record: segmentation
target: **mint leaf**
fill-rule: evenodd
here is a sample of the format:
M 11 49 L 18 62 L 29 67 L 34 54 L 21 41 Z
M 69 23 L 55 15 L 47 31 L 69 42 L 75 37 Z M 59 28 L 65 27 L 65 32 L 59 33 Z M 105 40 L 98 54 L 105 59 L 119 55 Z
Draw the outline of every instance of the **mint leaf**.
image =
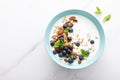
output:
M 70 28 L 68 27 L 66 28 L 65 29 L 64 31 L 66 32 L 69 32 Z
M 54 47 L 59 47 L 63 45 L 63 41 L 59 40 L 56 42 L 55 41 Z
M 103 21 L 106 22 L 110 20 L 111 16 L 111 14 L 109 14 L 103 18 Z
M 88 57 L 90 55 L 83 49 L 79 50 L 81 51 L 81 53 L 84 57 Z
M 98 6 L 97 5 L 95 13 L 98 14 L 102 14 L 102 12 Z

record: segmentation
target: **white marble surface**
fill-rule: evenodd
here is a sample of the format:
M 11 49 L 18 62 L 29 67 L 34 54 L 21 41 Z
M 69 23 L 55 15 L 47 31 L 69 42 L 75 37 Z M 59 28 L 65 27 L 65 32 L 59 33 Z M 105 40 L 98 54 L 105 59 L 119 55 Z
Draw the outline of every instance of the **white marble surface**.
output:
M 119 2 L 119 0 L 0 0 L 0 80 L 120 80 L 120 75 L 119 77 L 120 71 L 120 57 L 119 59 L 120 53 L 119 49 L 120 41 L 120 35 L 119 37 L 120 31 L 120 21 L 119 23 L 120 11 L 117 9 L 120 7 Z M 44 47 L 44 39 L 43 41 L 45 30 L 50 20 L 58 13 L 69 9 L 79 9 L 87 11 L 92 14 L 100 21 L 103 26 L 105 32 L 106 38 L 106 44 L 105 49 L 102 56 L 101 57 L 96 63 L 89 67 L 81 70 L 71 70 L 63 68 L 58 65 L 54 62 L 52 60 L 48 55 Z M 112 16 L 112 17 L 110 21 L 106 23 L 102 23 L 102 18 L 111 12 Z M 97 16 L 93 13 L 95 10 L 96 5 L 97 6 L 101 7 L 103 14 L 98 16 Z

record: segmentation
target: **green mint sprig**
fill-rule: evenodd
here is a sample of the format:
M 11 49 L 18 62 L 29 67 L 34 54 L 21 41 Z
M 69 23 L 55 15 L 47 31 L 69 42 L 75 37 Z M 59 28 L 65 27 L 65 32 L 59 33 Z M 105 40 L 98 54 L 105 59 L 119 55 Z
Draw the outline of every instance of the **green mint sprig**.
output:
M 96 9 L 95 14 L 102 14 L 102 11 L 101 10 L 97 5 Z
M 106 22 L 110 20 L 111 16 L 111 14 L 109 14 L 103 18 L 103 22 Z

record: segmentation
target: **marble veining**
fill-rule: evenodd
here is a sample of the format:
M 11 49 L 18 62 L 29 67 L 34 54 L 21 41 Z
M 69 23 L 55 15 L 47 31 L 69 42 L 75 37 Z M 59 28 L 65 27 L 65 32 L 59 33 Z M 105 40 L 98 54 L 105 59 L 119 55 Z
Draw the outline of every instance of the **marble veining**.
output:
M 31 54 L 33 53 L 31 52 L 33 52 L 37 49 L 39 49 L 36 47 L 40 46 L 41 43 L 43 43 L 43 39 L 41 40 L 39 40 L 41 41 L 35 44 L 33 44 L 35 45 L 30 48 L 32 49 L 27 50 L 29 51 L 23 54 L 25 55 L 22 55 L 17 61 L 16 59 L 16 64 L 15 62 L 12 66 L 5 70 L 0 73 L 0 76 L 2 76 L 6 74 L 17 67 L 18 66 L 19 66 L 22 61 L 28 56 Z M 42 44 L 41 46 L 43 46 Z
M 119 18 L 119 13 L 118 9 L 120 0 L 70 0 L 72 1 L 64 0 L 0 0 L 0 80 L 120 80 L 120 75 L 119 77 L 120 71 L 120 57 L 119 59 L 120 54 L 119 50 L 120 38 L 118 34 L 120 33 L 120 27 L 117 25 L 120 25 Z M 106 38 L 106 46 L 102 56 L 100 58 L 96 63 L 92 65 L 87 68 L 79 70 L 72 70 L 64 68 L 58 65 L 50 58 L 45 49 L 44 45 L 44 41 L 42 36 L 44 35 L 45 29 L 52 18 L 57 14 L 61 12 L 66 10 L 70 10 L 71 9 L 78 9 L 86 11 L 92 14 L 102 23 L 103 17 L 105 17 L 109 12 L 112 16 L 109 22 L 102 24 L 105 32 Z M 99 6 L 103 13 L 102 15 L 95 15 L 94 13 L 96 9 L 96 6 Z

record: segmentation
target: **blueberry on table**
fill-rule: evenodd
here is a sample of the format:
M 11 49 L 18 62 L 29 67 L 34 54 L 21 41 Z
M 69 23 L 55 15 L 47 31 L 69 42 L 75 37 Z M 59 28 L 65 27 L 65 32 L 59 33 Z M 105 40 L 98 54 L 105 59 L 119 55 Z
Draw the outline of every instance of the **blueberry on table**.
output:
M 50 41 L 50 45 L 53 46 L 54 46 L 55 42 L 56 41 Z
M 64 29 L 67 28 L 67 24 L 64 24 L 63 27 Z
M 63 53 L 61 51 L 58 55 L 59 57 L 63 57 Z
M 69 47 L 70 50 L 73 50 L 73 46 L 71 44 Z
M 73 56 L 73 60 L 77 59 L 77 56 Z
M 78 48 L 80 46 L 80 42 L 76 42 L 75 44 Z
M 60 41 L 61 39 L 63 42 L 64 38 L 65 37 L 60 37 Z
M 95 43 L 94 40 L 91 40 L 90 43 L 93 44 Z
M 71 63 L 69 64 L 73 63 L 73 59 L 69 58 L 68 61 L 68 63 Z
M 81 55 L 79 55 L 79 59 L 82 60 L 85 58 Z
M 69 37 L 67 38 L 68 40 L 69 43 L 72 39 L 72 37 Z
M 73 28 L 70 28 L 69 32 L 72 33 L 73 32 Z
M 55 50 L 53 50 L 53 54 L 57 54 L 57 51 Z

